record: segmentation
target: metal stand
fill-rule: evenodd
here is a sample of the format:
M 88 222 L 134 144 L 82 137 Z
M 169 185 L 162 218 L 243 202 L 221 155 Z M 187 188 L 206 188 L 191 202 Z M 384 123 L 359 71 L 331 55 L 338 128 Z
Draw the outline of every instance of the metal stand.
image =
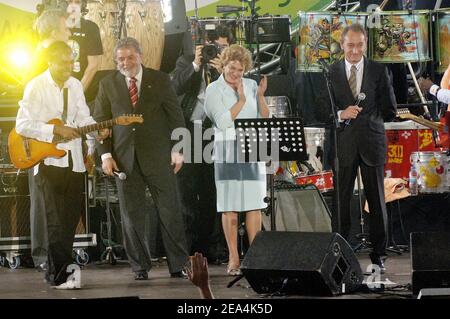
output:
M 364 212 L 362 202 L 362 194 L 361 196 L 362 189 L 361 184 L 362 186 L 361 179 L 360 168 L 358 168 L 357 175 L 358 198 L 359 209 L 360 213 L 360 220 L 361 232 L 355 236 L 360 241 L 357 246 L 354 247 L 353 250 L 355 253 L 361 251 L 365 251 L 371 249 L 370 244 L 368 240 L 369 234 L 365 232 L 365 227 L 364 229 L 365 224 L 364 219 Z
M 103 264 L 108 263 L 114 266 L 120 258 L 115 254 L 114 248 L 121 248 L 122 246 L 113 242 L 112 237 L 112 230 L 111 228 L 112 224 L 110 203 L 109 192 L 109 176 L 102 176 L 104 180 L 105 190 L 105 209 L 107 220 L 106 225 L 107 223 L 107 232 L 106 247 L 105 251 L 101 255 L 100 262 L 96 264 Z
M 398 213 L 401 225 L 402 234 L 405 239 L 406 237 L 404 231 L 401 215 L 400 204 L 398 200 L 395 201 L 390 203 L 387 210 L 388 216 L 388 229 L 386 243 L 386 251 L 390 252 L 395 253 L 398 255 L 402 255 L 403 252 L 408 252 L 409 250 L 409 246 L 407 245 L 397 245 L 394 238 L 394 231 L 393 212 L 394 208 L 393 207 L 394 203 L 396 203 Z
M 333 170 L 335 175 L 334 182 L 335 202 L 334 202 L 337 221 L 337 227 L 336 231 L 341 234 L 341 229 L 340 192 L 339 163 L 339 159 L 337 153 L 338 146 L 337 137 L 337 131 L 340 127 L 337 104 L 336 106 L 335 102 L 332 84 L 330 79 L 328 66 L 322 64 L 323 74 L 326 81 L 327 89 L 330 101 L 331 113 L 333 121 L 332 130 L 334 153 L 333 166 Z

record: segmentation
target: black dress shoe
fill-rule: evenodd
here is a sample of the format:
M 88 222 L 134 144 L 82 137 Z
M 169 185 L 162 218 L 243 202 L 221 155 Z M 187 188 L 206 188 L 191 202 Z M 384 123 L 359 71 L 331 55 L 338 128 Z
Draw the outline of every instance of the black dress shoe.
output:
M 188 275 L 187 275 L 186 271 L 182 270 L 174 273 L 172 273 L 169 275 L 173 278 L 179 278 L 188 279 Z
M 141 271 L 139 272 L 135 272 L 135 280 L 148 280 L 148 273 L 145 271 Z
M 369 254 L 370 259 L 372 263 L 373 264 L 377 265 L 380 269 L 380 273 L 383 274 L 385 273 L 386 269 L 384 264 L 384 260 L 382 259 L 380 255 L 377 254 L 372 252 L 372 253 Z

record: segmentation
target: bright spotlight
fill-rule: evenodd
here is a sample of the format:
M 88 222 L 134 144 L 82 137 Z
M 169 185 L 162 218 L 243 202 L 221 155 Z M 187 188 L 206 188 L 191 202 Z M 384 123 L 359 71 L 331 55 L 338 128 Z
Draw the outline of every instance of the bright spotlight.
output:
M 9 58 L 10 58 L 11 63 L 16 67 L 20 69 L 22 69 L 26 68 L 30 65 L 31 57 L 29 51 L 25 49 L 19 48 L 12 51 Z

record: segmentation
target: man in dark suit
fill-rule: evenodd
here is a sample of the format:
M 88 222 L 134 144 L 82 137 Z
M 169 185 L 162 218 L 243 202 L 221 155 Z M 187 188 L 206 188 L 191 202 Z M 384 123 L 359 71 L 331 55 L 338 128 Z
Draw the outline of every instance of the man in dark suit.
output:
M 182 155 L 172 152 L 171 132 L 175 129 L 185 126 L 183 115 L 168 76 L 162 72 L 146 68 L 141 63 L 141 51 L 139 43 L 134 38 L 125 38 L 118 41 L 114 53 L 118 70 L 105 77 L 100 83 L 99 91 L 95 101 L 94 118 L 103 120 L 110 119 L 125 113 L 143 114 L 144 123 L 127 126 L 113 126 L 112 137 L 97 147 L 102 159 L 102 168 L 106 175 L 113 175 L 113 171 L 124 171 L 128 177 L 124 180 L 116 179 L 119 197 L 123 231 L 124 245 L 136 280 L 148 280 L 148 272 L 151 268 L 149 212 L 145 207 L 145 190 L 147 185 L 157 208 L 164 245 L 168 259 L 169 270 L 172 277 L 186 277 L 183 268 L 188 259 L 183 218 L 179 208 L 179 203 L 175 190 L 175 175 L 182 166 Z
M 336 104 L 339 109 L 338 113 L 341 126 L 337 131 L 338 146 L 337 151 L 339 163 L 341 233 L 344 238 L 348 238 L 350 227 L 350 202 L 359 165 L 364 187 L 370 211 L 370 240 L 373 246 L 373 251 L 370 255 L 373 264 L 377 264 L 384 272 L 384 264 L 382 258 L 385 254 L 386 234 L 386 207 L 384 197 L 384 167 L 387 149 L 384 125 L 384 121 L 392 120 L 396 114 L 396 105 L 395 98 L 386 68 L 382 65 L 372 61 L 368 61 L 364 56 L 367 46 L 367 36 L 363 27 L 359 24 L 353 24 L 344 29 L 341 39 L 341 46 L 344 51 L 345 59 L 334 63 L 330 68 L 330 78 L 332 82 Z M 359 93 L 364 93 L 367 97 L 357 106 L 355 102 Z M 336 232 L 338 223 L 337 216 L 333 215 L 333 227 Z

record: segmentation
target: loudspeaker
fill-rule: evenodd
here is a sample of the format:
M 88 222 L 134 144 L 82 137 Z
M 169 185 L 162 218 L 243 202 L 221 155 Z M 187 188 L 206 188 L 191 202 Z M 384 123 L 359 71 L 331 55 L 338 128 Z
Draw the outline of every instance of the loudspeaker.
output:
M 410 235 L 411 253 L 412 277 L 412 286 L 413 294 L 417 295 L 422 288 L 450 288 L 450 232 L 417 232 Z
M 450 299 L 450 288 L 424 288 L 426 289 L 421 289 L 418 295 L 417 299 Z
M 0 237 L 17 237 L 30 236 L 30 223 L 29 219 L 30 201 L 28 183 L 28 176 L 26 172 L 21 172 L 14 169 L 6 169 L 4 170 L 0 170 Z
M 331 215 L 324 199 L 319 191 L 314 187 L 308 187 L 288 184 L 288 185 L 276 188 L 275 192 L 276 202 L 276 212 L 275 223 L 277 231 L 291 231 L 314 232 L 332 232 L 331 221 Z M 270 216 L 263 215 L 263 225 L 266 230 L 271 230 L 270 223 Z
M 321 296 L 331 296 L 354 291 L 360 287 L 363 277 L 360 265 L 348 243 L 338 233 L 279 232 L 273 231 L 258 232 L 241 265 L 242 272 L 253 289 L 258 293 L 279 293 Z

